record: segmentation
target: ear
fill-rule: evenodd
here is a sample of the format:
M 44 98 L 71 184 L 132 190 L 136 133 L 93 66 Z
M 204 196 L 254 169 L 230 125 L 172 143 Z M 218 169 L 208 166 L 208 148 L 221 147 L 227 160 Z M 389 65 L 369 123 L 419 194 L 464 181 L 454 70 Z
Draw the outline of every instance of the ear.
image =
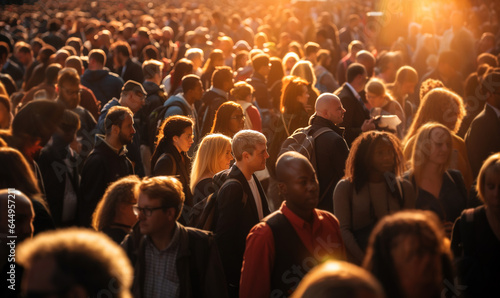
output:
M 282 195 L 286 195 L 287 193 L 287 187 L 285 183 L 279 182 L 278 181 L 278 186 L 279 194 Z
M 60 90 L 58 84 L 55 85 L 56 91 L 56 93 L 59 94 Z
M 175 208 L 168 208 L 166 211 L 166 215 L 169 220 L 170 221 L 174 221 L 175 223 L 176 219 L 175 212 Z M 182 213 L 182 210 L 181 211 Z
M 251 155 L 247 152 L 245 150 L 242 154 L 242 160 L 244 160 L 250 156 Z
M 118 135 L 120 131 L 120 127 L 117 125 L 112 125 L 112 129 L 111 131 L 112 135 Z
M 172 139 L 174 144 L 178 142 L 179 140 L 179 136 L 173 136 L 173 138 Z

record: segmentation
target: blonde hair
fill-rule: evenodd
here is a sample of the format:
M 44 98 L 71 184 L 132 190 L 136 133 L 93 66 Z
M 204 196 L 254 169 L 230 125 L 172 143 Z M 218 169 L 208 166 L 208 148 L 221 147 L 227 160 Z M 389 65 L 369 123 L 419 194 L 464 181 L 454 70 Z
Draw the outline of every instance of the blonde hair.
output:
M 110 184 L 95 210 L 92 217 L 92 227 L 97 231 L 101 231 L 111 225 L 115 219 L 119 204 L 124 203 L 133 204 L 137 203 L 136 194 L 137 187 L 141 181 L 136 175 L 131 175 L 122 178 Z
M 477 183 L 476 188 L 478 195 L 479 199 L 485 203 L 484 196 L 484 192 L 485 186 L 486 188 L 485 181 L 486 175 L 488 171 L 493 171 L 498 174 L 500 174 L 500 153 L 497 153 L 490 156 L 484 161 L 477 178 Z
M 196 152 L 193 160 L 190 181 L 190 188 L 193 192 L 196 185 L 204 174 L 209 174 L 213 175 L 225 169 L 220 169 L 219 162 L 224 155 L 227 147 L 231 148 L 231 139 L 225 135 L 216 133 L 218 134 L 209 134 L 203 138 Z
M 407 143 L 410 138 L 415 135 L 420 127 L 426 123 L 431 122 L 437 122 L 444 125 L 455 134 L 458 130 L 462 120 L 465 115 L 465 109 L 461 98 L 455 93 L 443 88 L 437 88 L 428 92 L 422 100 L 421 104 L 409 129 L 404 142 Z M 457 119 L 453 124 L 449 120 L 449 112 L 457 112 Z
M 432 122 L 425 124 L 419 129 L 415 139 L 412 156 L 410 162 L 412 171 L 415 178 L 418 184 L 421 177 L 423 166 L 428 162 L 431 148 L 431 134 L 433 130 L 439 128 L 444 130 L 448 135 L 451 149 L 451 144 L 452 138 L 450 130 L 444 125 L 439 123 Z M 449 166 L 451 159 L 451 151 L 446 162 L 440 170 L 443 174 Z

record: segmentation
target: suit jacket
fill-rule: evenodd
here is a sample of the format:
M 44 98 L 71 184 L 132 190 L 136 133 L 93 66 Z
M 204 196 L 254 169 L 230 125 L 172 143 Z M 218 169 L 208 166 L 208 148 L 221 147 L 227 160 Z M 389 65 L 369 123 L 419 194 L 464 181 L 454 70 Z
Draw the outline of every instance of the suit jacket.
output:
M 129 80 L 133 80 L 141 84 L 143 83 L 144 79 L 144 77 L 142 69 L 141 64 L 129 58 L 126 62 L 124 67 L 120 67 L 116 69 L 116 72 L 123 80 L 125 82 Z
M 465 141 L 473 176 L 476 177 L 485 159 L 493 153 L 500 151 L 500 120 L 492 107 L 486 104 L 482 112 L 473 120 L 465 137 Z
M 217 197 L 217 207 L 218 217 L 215 229 L 216 240 L 220 253 L 227 281 L 231 289 L 237 289 L 239 285 L 241 270 L 247 235 L 253 226 L 260 222 L 257 209 L 253 195 L 249 185 L 244 175 L 235 164 L 229 170 L 220 173 L 214 177 L 214 181 L 218 179 L 218 175 L 222 175 L 227 174 L 227 179 L 233 178 L 237 179 L 240 183 L 229 183 L 223 186 L 219 191 Z M 258 188 L 261 200 L 264 217 L 270 214 L 265 193 L 257 178 L 254 174 L 253 176 Z M 247 201 L 243 203 L 244 194 L 246 194 Z
M 347 143 L 350 148 L 352 143 L 361 133 L 361 126 L 363 125 L 364 121 L 370 119 L 370 115 L 368 110 L 361 103 L 355 96 L 349 87 L 345 83 L 344 85 L 335 92 L 335 93 L 340 99 L 344 108 L 346 111 L 344 115 L 344 120 L 339 126 L 345 128 L 345 132 L 344 136 Z

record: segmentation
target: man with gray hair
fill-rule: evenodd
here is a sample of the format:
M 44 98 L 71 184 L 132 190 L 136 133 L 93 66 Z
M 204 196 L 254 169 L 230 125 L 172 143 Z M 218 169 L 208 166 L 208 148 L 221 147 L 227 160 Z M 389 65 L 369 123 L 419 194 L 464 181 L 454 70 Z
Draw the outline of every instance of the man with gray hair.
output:
M 236 162 L 231 168 L 214 176 L 214 184 L 226 176 L 226 180 L 231 179 L 236 180 L 224 184 L 218 192 L 217 201 L 217 210 L 218 216 L 215 228 L 216 239 L 219 249 L 228 285 L 229 297 L 238 297 L 240 277 L 246 238 L 251 228 L 270 213 L 268 207 L 266 196 L 264 191 L 254 172 L 265 169 L 266 160 L 269 156 L 266 146 L 266 138 L 262 133 L 251 130 L 242 130 L 235 135 L 232 142 L 232 149 Z

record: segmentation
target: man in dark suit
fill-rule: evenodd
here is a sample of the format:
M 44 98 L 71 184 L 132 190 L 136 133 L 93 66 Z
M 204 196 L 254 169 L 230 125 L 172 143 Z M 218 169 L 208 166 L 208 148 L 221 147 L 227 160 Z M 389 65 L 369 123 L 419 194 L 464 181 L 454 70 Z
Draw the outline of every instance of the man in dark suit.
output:
M 364 91 L 364 87 L 367 81 L 367 75 L 365 67 L 358 63 L 352 63 L 347 70 L 347 82 L 334 93 L 340 98 L 345 111 L 343 122 L 339 126 L 345 128 L 345 140 L 350 147 L 355 138 L 363 132 L 375 129 L 375 125 L 370 117 L 370 113 L 364 102 L 363 97 L 359 94 Z
M 474 177 L 476 177 L 481 167 L 484 160 L 490 155 L 500 150 L 500 72 L 496 71 L 492 72 L 484 76 L 481 87 L 482 91 L 486 98 L 486 103 L 482 112 L 473 120 L 465 137 L 469 160 Z
M 216 241 L 220 252 L 228 287 L 230 297 L 238 297 L 239 283 L 246 238 L 251 228 L 270 213 L 265 193 L 254 172 L 265 169 L 266 160 L 269 156 L 267 152 L 265 136 L 261 133 L 251 130 L 242 130 L 235 135 L 232 142 L 232 150 L 236 161 L 227 174 L 227 179 L 235 179 L 234 182 L 225 183 L 218 192 L 217 201 L 218 220 L 215 227 Z
M 123 80 L 125 82 L 129 80 L 133 80 L 140 83 L 144 82 L 144 77 L 142 67 L 140 63 L 135 60 L 131 59 L 132 52 L 129 44 L 123 41 L 117 41 L 111 46 L 114 61 L 115 71 Z

